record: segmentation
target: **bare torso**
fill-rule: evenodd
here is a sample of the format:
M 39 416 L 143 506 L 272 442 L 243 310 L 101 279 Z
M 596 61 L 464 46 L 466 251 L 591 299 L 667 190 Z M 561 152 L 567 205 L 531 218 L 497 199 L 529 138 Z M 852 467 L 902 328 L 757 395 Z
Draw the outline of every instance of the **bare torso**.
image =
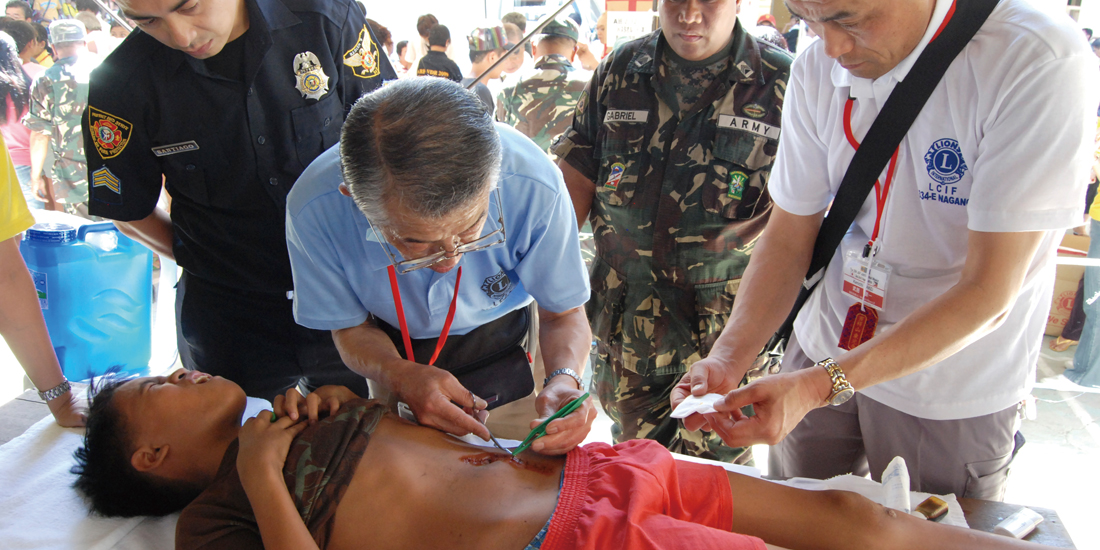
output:
M 538 532 L 547 521 L 556 505 L 564 458 L 542 456 L 529 451 L 520 456 L 523 465 L 514 463 L 501 451 L 471 446 L 433 429 L 415 426 L 387 416 L 378 426 L 337 509 L 332 535 L 327 546 L 329 550 L 447 548 L 456 550 L 494 548 L 521 550 Z

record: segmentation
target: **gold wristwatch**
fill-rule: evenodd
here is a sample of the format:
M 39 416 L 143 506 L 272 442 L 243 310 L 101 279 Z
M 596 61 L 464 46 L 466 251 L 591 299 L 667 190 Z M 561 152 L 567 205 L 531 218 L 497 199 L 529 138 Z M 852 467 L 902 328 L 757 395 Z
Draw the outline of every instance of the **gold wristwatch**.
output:
M 854 395 L 855 390 L 847 380 L 845 374 L 837 363 L 831 358 L 827 358 L 815 364 L 826 369 L 832 381 L 831 393 L 826 400 L 830 405 L 837 406 L 847 402 Z

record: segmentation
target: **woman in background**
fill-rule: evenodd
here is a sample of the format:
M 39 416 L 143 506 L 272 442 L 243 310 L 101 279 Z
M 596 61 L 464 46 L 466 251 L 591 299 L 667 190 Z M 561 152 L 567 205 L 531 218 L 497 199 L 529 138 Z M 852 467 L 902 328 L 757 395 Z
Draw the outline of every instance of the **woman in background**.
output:
M 8 147 L 20 187 L 29 207 L 33 209 L 43 209 L 45 204 L 34 195 L 30 179 L 29 130 L 20 122 L 28 110 L 29 100 L 29 89 L 31 80 L 23 68 L 14 39 L 6 33 L 0 32 L 0 95 L 4 102 L 4 107 L 0 111 L 0 132 Z

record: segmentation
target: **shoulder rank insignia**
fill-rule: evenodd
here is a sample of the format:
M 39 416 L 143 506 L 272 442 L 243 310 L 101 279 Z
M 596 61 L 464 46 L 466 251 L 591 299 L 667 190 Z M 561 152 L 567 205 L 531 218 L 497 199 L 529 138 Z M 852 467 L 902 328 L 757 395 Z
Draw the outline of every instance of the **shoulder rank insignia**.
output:
M 112 192 L 113 194 L 95 193 L 96 200 L 110 204 L 121 204 L 121 181 L 105 166 L 92 172 L 92 184 L 93 188 L 105 188 Z
M 295 87 L 305 98 L 317 100 L 329 91 L 328 85 L 329 77 L 325 74 L 318 58 L 314 53 L 307 51 L 297 54 L 294 59 L 293 65 L 296 81 Z
M 380 75 L 379 51 L 368 31 L 365 24 L 359 35 L 356 44 L 344 54 L 343 61 L 344 65 L 351 67 L 354 75 L 360 78 L 370 78 Z
M 131 136 L 132 123 L 88 105 L 88 122 L 94 146 L 102 159 L 109 159 L 117 156 L 124 150 Z

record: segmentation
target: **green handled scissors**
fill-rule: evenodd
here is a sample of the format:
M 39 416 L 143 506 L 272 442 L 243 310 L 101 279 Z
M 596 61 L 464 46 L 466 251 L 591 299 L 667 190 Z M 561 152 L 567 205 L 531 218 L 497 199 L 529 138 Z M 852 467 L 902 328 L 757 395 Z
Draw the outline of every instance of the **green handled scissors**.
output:
M 527 437 L 519 446 L 512 450 L 512 455 L 514 456 L 529 448 L 532 442 L 536 439 L 545 435 L 546 429 L 549 423 L 554 420 L 571 414 L 581 406 L 590 394 L 587 392 L 581 396 L 573 400 L 552 415 L 533 429 Z

